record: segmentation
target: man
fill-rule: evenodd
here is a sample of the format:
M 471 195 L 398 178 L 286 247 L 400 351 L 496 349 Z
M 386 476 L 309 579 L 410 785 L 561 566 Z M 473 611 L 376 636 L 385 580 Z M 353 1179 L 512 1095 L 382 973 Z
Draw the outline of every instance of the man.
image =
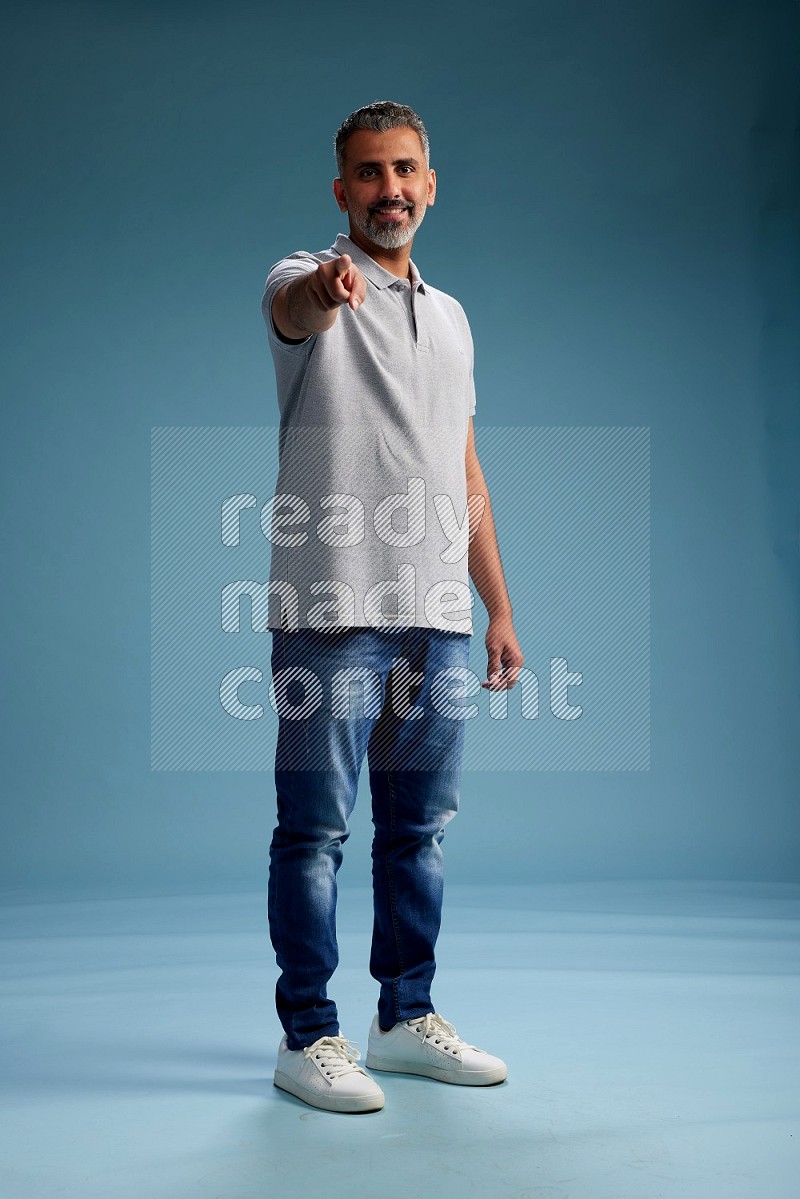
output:
M 459 302 L 423 281 L 410 255 L 413 237 L 437 191 L 425 127 L 412 108 L 380 100 L 351 114 L 337 132 L 335 198 L 350 227 L 327 251 L 292 253 L 269 271 L 262 306 L 275 366 L 281 419 L 279 480 L 272 509 L 270 578 L 273 682 L 280 716 L 275 774 L 279 815 L 270 850 L 268 910 L 271 937 L 280 971 L 275 1002 L 284 1031 L 273 1081 L 312 1106 L 340 1112 L 382 1109 L 384 1092 L 359 1063 L 360 1052 L 340 1034 L 337 1009 L 325 990 L 338 961 L 335 927 L 336 879 L 363 760 L 368 755 L 375 832 L 372 849 L 374 916 L 370 972 L 380 984 L 378 1010 L 370 1029 L 366 1065 L 372 1069 L 417 1074 L 460 1085 L 489 1085 L 507 1078 L 506 1063 L 461 1039 L 429 998 L 442 903 L 441 839 L 457 807 L 465 721 L 443 703 L 443 683 L 465 677 L 472 624 L 468 570 L 489 612 L 487 688 L 512 688 L 523 658 L 515 633 L 485 483 L 474 447 L 472 339 Z M 363 686 L 363 710 L 343 709 L 342 677 Z M 320 509 L 340 513 L 311 524 Z

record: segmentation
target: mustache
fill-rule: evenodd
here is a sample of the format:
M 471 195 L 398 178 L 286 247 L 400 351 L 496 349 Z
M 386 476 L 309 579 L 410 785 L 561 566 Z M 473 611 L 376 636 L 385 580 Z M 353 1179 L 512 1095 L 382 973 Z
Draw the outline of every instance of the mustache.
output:
M 410 209 L 414 206 L 408 202 L 389 202 L 370 206 L 369 211 L 371 212 L 398 209 Z

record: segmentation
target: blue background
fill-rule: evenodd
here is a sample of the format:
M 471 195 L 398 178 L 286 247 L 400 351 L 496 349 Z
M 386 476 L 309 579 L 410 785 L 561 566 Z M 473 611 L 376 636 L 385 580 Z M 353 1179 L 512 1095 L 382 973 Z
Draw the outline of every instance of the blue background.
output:
M 460 816 L 447 832 L 448 879 L 473 882 L 629 878 L 797 879 L 798 869 L 798 338 L 795 18 L 790 4 L 744 2 L 568 3 L 386 6 L 142 3 L 5 5 L 3 335 L 7 373 L 2 468 L 5 520 L 4 884 L 7 891 L 61 887 L 160 890 L 262 887 L 275 806 L 269 772 L 150 772 L 150 431 L 153 426 L 265 426 L 276 422 L 275 382 L 258 303 L 268 267 L 290 250 L 326 247 L 345 226 L 332 196 L 334 130 L 351 109 L 380 97 L 413 105 L 428 125 L 439 191 L 412 251 L 424 277 L 464 303 L 476 345 L 477 426 L 648 426 L 652 454 L 651 770 L 465 773 Z M 363 785 L 341 881 L 368 880 L 368 792 Z M 512 589 L 517 560 L 506 563 L 526 656 L 540 653 L 531 601 Z M 513 511 L 497 510 L 501 550 L 513 541 Z

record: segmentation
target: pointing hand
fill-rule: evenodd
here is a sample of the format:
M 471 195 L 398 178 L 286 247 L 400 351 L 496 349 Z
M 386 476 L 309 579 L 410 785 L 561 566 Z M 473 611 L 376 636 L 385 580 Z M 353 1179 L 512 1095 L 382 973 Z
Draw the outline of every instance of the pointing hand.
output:
M 366 298 L 367 290 L 366 281 L 360 270 L 353 264 L 350 256 L 345 254 L 330 262 L 321 264 L 315 272 L 309 282 L 309 288 L 323 307 L 329 310 L 347 304 L 354 312 Z

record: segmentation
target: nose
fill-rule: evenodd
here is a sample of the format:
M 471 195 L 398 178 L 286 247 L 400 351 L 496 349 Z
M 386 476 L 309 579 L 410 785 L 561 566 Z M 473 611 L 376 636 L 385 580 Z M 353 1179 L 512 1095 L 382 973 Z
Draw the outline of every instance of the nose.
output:
M 395 200 L 402 199 L 402 194 L 397 177 L 387 176 L 383 177 L 380 200 Z

